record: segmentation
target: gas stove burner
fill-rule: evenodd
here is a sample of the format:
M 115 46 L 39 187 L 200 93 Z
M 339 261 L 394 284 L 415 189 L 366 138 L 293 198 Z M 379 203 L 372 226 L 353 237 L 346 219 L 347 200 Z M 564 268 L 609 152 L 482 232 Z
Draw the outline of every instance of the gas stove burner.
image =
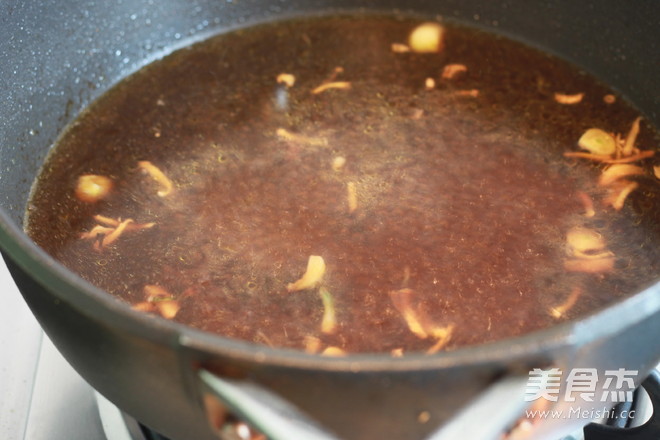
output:
M 619 404 L 604 424 L 591 423 L 584 428 L 584 440 L 658 440 L 660 436 L 660 371 L 654 370 L 650 375 L 636 391 L 632 402 Z M 634 417 L 618 417 L 617 414 L 634 414 Z
M 169 438 L 162 435 L 144 425 L 120 410 L 99 393 L 95 391 L 95 395 L 104 431 L 108 440 L 170 440 Z M 265 436 L 254 432 L 247 424 L 236 419 L 234 422 L 226 424 L 226 432 L 223 438 L 233 440 L 266 440 Z
M 660 436 L 660 412 L 653 409 L 660 409 L 660 371 L 655 370 L 635 392 L 633 401 L 619 404 L 611 412 L 609 418 L 599 423 L 591 423 L 585 426 L 582 431 L 565 437 L 560 440 L 658 440 Z M 96 393 L 99 411 L 107 440 L 169 440 L 169 439 L 143 425 L 124 413 L 98 393 Z M 227 432 L 224 438 L 235 440 L 266 440 L 264 436 L 253 432 L 245 423 L 238 421 L 227 426 L 232 432 Z

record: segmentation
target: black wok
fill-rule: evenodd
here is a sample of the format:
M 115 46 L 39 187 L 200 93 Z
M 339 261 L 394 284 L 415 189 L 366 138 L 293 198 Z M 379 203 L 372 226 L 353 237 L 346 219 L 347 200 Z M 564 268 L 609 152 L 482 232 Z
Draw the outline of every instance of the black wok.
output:
M 318 431 L 301 418 L 314 420 L 325 431 L 344 439 L 415 439 L 428 437 L 467 404 L 492 412 L 493 430 L 500 430 L 522 413 L 519 405 L 491 404 L 483 397 L 504 396 L 518 403 L 529 371 L 532 367 L 595 367 L 600 372 L 622 368 L 641 371 L 635 383 L 639 384 L 660 358 L 660 282 L 586 318 L 514 339 L 430 356 L 408 356 L 398 359 L 370 354 L 331 359 L 262 347 L 203 333 L 168 321 L 146 317 L 73 275 L 34 245 L 22 232 L 23 217 L 31 185 L 56 136 L 88 103 L 140 66 L 181 46 L 222 31 L 278 17 L 340 9 L 403 10 L 429 17 L 441 16 L 480 26 L 524 40 L 573 62 L 607 82 L 636 105 L 647 122 L 660 127 L 658 22 L 660 9 L 656 0 L 616 1 L 437 0 L 399 1 L 209 1 L 149 0 L 89 2 L 75 0 L 27 2 L 7 1 L 0 9 L 0 244 L 8 265 L 26 301 L 59 350 L 91 385 L 129 414 L 174 440 L 217 438 L 211 428 L 204 407 L 219 395 L 225 406 L 256 423 L 275 438 L 281 438 L 270 423 L 259 403 L 268 403 L 273 413 L 292 411 L 283 418 L 291 423 L 283 429 L 290 438 L 312 438 Z M 535 437 L 552 438 L 586 420 L 547 420 Z M 660 243 L 660 205 L 644 213 L 654 243 Z M 427 411 L 428 421 L 420 424 L 418 416 Z M 218 422 L 223 410 L 210 411 Z M 557 408 L 568 408 L 570 403 L 558 402 Z

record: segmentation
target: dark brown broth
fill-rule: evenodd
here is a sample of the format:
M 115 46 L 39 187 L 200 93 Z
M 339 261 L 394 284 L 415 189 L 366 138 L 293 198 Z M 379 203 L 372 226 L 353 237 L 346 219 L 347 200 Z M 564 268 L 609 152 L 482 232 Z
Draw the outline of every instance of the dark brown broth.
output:
M 145 301 L 144 285 L 159 285 L 173 295 L 182 306 L 175 320 L 215 333 L 279 347 L 304 348 L 306 335 L 321 338 L 321 348 L 334 345 L 349 352 L 426 351 L 435 341 L 414 336 L 388 294 L 405 287 L 414 290 L 417 302 L 437 325 L 455 325 L 448 349 L 524 334 L 559 322 L 548 312 L 566 299 L 577 285 L 585 291 L 561 319 L 579 317 L 637 290 L 660 274 L 657 246 L 643 246 L 648 239 L 628 205 L 619 214 L 598 204 L 596 217 L 586 219 L 578 191 L 600 198 L 596 165 L 562 157 L 591 126 L 625 134 L 637 113 L 624 103 L 604 104 L 603 95 L 613 93 L 588 76 L 552 57 L 503 38 L 458 26 L 448 26 L 445 49 L 439 54 L 393 53 L 390 44 L 405 41 L 416 21 L 382 17 L 332 17 L 268 24 L 219 36 L 177 52 L 140 70 L 98 100 L 66 131 L 44 167 L 29 206 L 26 229 L 36 242 L 76 273 L 132 305 Z M 566 231 L 578 224 L 601 232 L 618 262 L 612 274 L 566 273 Z M 322 255 L 328 267 L 322 283 L 334 297 L 339 328 L 332 336 L 320 333 L 323 306 L 316 289 L 288 293 L 286 286 L 303 275 L 309 255 Z M 156 224 L 153 228 L 124 234 L 116 243 L 98 252 L 79 235 L 95 226 L 95 214 Z M 78 175 L 108 175 L 116 184 L 109 198 L 94 204 L 79 202 L 73 193 Z M 138 169 L 137 162 L 150 160 L 176 184 L 168 197 L 157 196 L 158 184 Z M 351 89 L 310 94 L 340 66 L 345 70 L 335 80 L 351 82 Z M 438 76 L 447 63 L 465 63 L 469 70 L 450 81 Z M 553 100 L 553 92 L 586 93 L 579 105 L 561 105 Z M 346 188 L 349 182 L 356 184 L 358 208 L 349 213 Z M 289 89 L 275 82 L 277 74 L 294 73 L 297 82 Z M 637 144 L 652 148 L 652 132 L 644 124 Z M 337 172 L 330 166 L 336 156 L 346 157 L 346 165 Z M 286 141 L 276 131 L 283 128 L 300 138 Z M 436 78 L 436 88 L 425 91 L 425 78 Z M 284 94 L 289 98 L 286 112 L 277 106 Z M 456 92 L 477 89 L 476 98 Z

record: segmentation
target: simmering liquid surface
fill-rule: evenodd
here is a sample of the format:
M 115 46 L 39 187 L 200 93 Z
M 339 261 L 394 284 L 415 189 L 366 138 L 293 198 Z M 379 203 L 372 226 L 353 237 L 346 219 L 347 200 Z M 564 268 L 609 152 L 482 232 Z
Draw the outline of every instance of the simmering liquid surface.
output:
M 658 138 L 643 119 L 631 153 L 620 153 L 637 113 L 593 78 L 552 57 L 501 37 L 454 25 L 443 25 L 442 48 L 422 53 L 408 37 L 420 22 L 399 17 L 319 17 L 265 25 L 221 35 L 174 53 L 124 80 L 85 111 L 62 136 L 44 167 L 29 204 L 26 230 L 38 244 L 76 273 L 138 309 L 232 338 L 320 353 L 390 352 L 398 356 L 412 351 L 433 352 L 515 336 L 589 313 L 649 285 L 660 273 L 656 230 L 645 228 L 637 211 L 659 193 L 651 155 L 634 161 L 636 153 L 655 150 Z M 618 147 L 612 158 L 631 157 L 626 174 L 603 182 L 603 171 L 613 165 L 586 157 L 566 157 L 563 153 L 583 151 L 576 144 L 586 130 L 595 127 L 613 135 Z M 81 196 L 81 176 L 102 176 L 108 194 Z M 325 267 L 309 267 L 318 276 L 300 282 L 311 258 Z

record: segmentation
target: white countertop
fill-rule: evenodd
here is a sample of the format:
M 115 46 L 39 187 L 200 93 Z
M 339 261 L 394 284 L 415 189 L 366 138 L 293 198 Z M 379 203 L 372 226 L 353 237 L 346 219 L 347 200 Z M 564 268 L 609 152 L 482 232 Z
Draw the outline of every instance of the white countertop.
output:
M 92 388 L 76 373 L 44 334 L 19 292 L 4 263 L 0 261 L 0 334 L 0 429 L 0 439 L 7 440 L 101 440 L 105 439 Z

